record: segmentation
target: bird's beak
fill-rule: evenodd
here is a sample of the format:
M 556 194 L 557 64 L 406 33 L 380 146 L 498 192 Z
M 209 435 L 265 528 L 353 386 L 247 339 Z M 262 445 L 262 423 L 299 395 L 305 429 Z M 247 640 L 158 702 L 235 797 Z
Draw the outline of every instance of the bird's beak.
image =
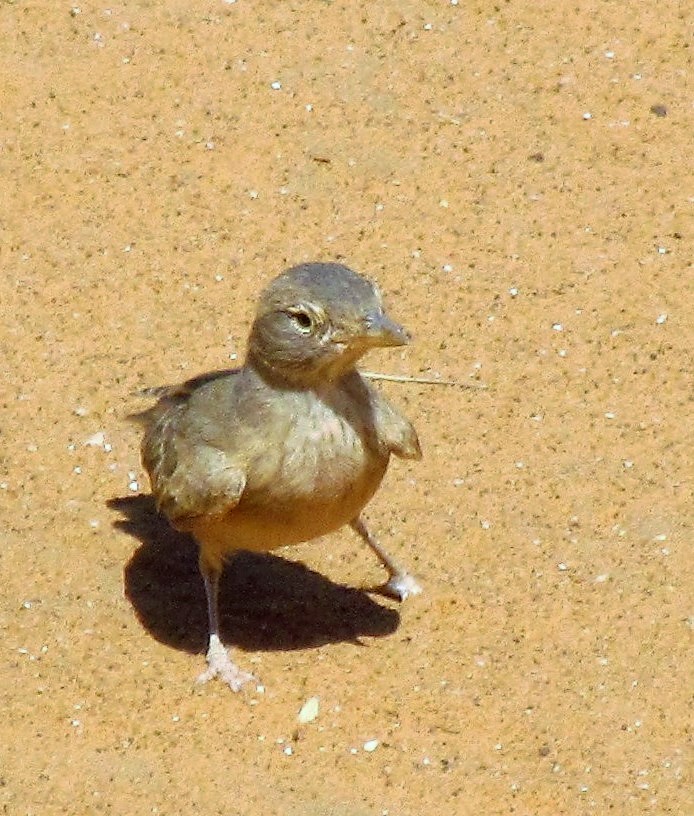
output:
M 386 315 L 382 312 L 376 312 L 368 315 L 365 321 L 365 331 L 360 339 L 364 342 L 367 347 L 385 347 L 400 346 L 408 344 L 411 339 L 410 333 L 401 325 L 393 321 Z

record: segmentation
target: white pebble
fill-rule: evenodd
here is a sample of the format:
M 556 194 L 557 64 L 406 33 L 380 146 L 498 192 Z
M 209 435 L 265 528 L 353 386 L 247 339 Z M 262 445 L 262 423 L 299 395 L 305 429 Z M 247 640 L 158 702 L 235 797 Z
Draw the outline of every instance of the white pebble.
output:
M 582 118 L 587 121 L 588 120 L 592 119 L 592 114 L 589 112 L 585 112 L 584 114 L 583 112 Z
M 552 325 L 552 329 L 557 332 L 562 332 L 564 328 L 562 323 L 553 323 Z
M 517 297 L 519 293 L 519 292 L 518 288 L 514 286 L 515 287 L 512 287 L 508 290 L 511 297 Z
M 363 750 L 367 752 L 373 752 L 378 746 L 380 744 L 378 739 L 373 739 L 366 741 L 363 745 Z
M 668 317 L 667 313 L 661 313 L 656 319 L 656 324 L 661 325 L 665 323 L 667 321 Z
M 280 81 L 273 81 L 271 84 L 271 88 L 274 90 L 280 90 L 282 86 Z
M 103 447 L 105 444 L 105 435 L 103 431 L 98 431 L 84 441 L 83 444 L 84 446 L 97 447 Z
M 131 491 L 134 492 L 138 492 L 139 490 L 139 483 L 137 480 L 133 480 L 131 481 L 130 481 L 128 486 Z
M 288 745 L 284 747 L 283 752 L 285 755 L 290 756 L 293 754 L 293 750 L 292 746 Z
M 563 562 L 560 562 L 558 565 L 558 569 L 561 571 L 567 571 L 569 568 L 567 564 Z
M 606 419 L 613 419 L 617 416 L 616 415 L 614 412 L 610 411 L 604 413 L 604 415 Z
M 298 714 L 298 722 L 304 724 L 311 722 L 316 719 L 319 713 L 319 699 L 316 695 L 312 697 L 308 698 L 301 708 Z

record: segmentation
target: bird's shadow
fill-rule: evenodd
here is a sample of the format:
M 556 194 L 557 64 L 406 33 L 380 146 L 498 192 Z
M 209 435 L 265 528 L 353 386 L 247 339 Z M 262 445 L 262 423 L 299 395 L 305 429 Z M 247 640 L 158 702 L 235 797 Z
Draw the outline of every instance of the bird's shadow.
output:
M 384 636 L 397 630 L 401 618 L 396 610 L 378 603 L 362 590 L 339 585 L 301 564 L 267 553 L 238 552 L 225 569 L 221 580 L 219 605 L 221 636 L 225 643 L 253 651 L 298 649 L 342 641 L 359 642 L 360 636 Z M 208 629 L 205 595 L 197 564 L 197 546 L 191 537 L 176 531 L 157 513 L 152 496 L 138 495 L 111 499 L 106 504 L 123 515 L 113 525 L 142 542 L 123 570 L 125 594 L 145 629 L 161 642 L 189 653 L 204 653 L 207 647 Z

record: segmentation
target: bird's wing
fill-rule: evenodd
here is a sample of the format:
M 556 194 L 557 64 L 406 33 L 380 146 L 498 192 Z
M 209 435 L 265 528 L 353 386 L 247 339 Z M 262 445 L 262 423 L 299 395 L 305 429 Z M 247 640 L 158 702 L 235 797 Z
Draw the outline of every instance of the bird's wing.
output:
M 388 400 L 379 392 L 373 389 L 373 405 L 375 425 L 379 441 L 384 446 L 392 453 L 400 458 L 418 460 L 422 458 L 422 454 L 418 436 L 411 422 Z
M 143 463 L 149 474 L 157 506 L 174 523 L 202 515 L 215 515 L 228 511 L 238 504 L 246 484 L 246 475 L 243 459 L 227 446 L 220 445 L 208 432 L 211 424 L 221 434 L 225 429 L 219 427 L 219 419 L 207 413 L 208 401 L 204 397 L 205 386 L 211 379 L 202 377 L 181 387 L 166 390 L 161 394 L 159 402 L 139 417 L 147 425 L 141 448 Z M 235 373 L 230 373 L 228 391 L 233 394 Z M 233 426 L 227 429 L 233 436 Z M 221 375 L 214 380 L 220 381 Z

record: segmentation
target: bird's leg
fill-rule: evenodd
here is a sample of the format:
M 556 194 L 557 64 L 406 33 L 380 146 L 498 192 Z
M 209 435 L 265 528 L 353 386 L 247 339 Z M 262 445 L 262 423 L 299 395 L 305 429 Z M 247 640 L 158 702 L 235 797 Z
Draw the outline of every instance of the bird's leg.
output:
M 386 594 L 403 602 L 408 596 L 421 593 L 422 589 L 416 580 L 384 549 L 370 532 L 361 517 L 357 517 L 350 523 L 352 528 L 375 553 L 388 572 L 389 578 L 381 589 Z
M 199 564 L 204 583 L 207 602 L 209 625 L 209 643 L 206 657 L 208 668 L 196 679 L 199 684 L 205 683 L 217 676 L 235 692 L 239 691 L 245 683 L 254 679 L 253 675 L 243 671 L 232 661 L 226 648 L 219 637 L 218 607 L 219 582 L 221 574 L 221 567 L 209 564 L 204 558 L 201 550 Z

